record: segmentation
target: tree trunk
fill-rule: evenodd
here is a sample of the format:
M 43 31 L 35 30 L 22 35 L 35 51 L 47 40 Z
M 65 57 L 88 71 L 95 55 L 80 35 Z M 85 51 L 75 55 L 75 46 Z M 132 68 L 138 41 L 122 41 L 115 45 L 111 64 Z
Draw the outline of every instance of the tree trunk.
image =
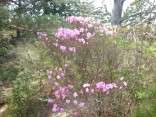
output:
M 17 22 L 17 27 L 20 27 L 21 23 L 21 19 L 22 11 L 22 6 L 21 2 L 23 1 L 19 0 L 18 3 L 17 11 L 16 11 L 18 18 L 19 22 Z M 19 39 L 21 38 L 21 30 L 17 28 L 16 33 L 16 38 Z
M 122 13 L 123 4 L 125 0 L 114 0 L 114 7 L 112 13 L 111 24 L 114 25 L 120 25 L 121 23 L 121 21 L 122 17 L 121 19 Z

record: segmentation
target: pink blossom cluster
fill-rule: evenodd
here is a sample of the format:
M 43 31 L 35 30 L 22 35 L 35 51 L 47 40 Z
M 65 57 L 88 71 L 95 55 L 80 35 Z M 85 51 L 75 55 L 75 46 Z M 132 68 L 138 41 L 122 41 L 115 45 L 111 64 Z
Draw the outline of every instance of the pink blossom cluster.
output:
M 88 45 L 90 44 L 90 40 L 92 40 L 96 38 L 96 36 L 103 36 L 104 34 L 109 35 L 113 35 L 115 33 L 112 28 L 113 27 L 107 26 L 101 23 L 102 21 L 98 19 L 97 20 L 89 17 L 83 18 L 85 17 L 80 17 L 70 16 L 66 18 L 66 21 L 72 24 L 78 25 L 74 29 L 64 28 L 59 28 L 55 34 L 56 40 L 56 41 L 52 44 L 63 52 L 71 52 L 76 53 L 77 49 L 77 44 L 79 43 L 83 45 Z M 38 38 L 42 40 L 43 41 L 47 42 L 49 39 L 48 40 L 48 35 L 44 32 L 37 32 Z
M 80 31 L 77 29 L 72 30 L 67 28 L 59 28 L 57 33 L 55 35 L 56 38 L 63 40 L 73 39 L 77 38 L 78 35 L 80 35 Z
M 96 33 L 100 32 L 100 35 L 106 34 L 109 35 L 113 35 L 114 33 L 113 29 L 109 26 L 107 26 L 101 23 L 101 20 L 98 19 L 96 20 L 92 18 L 88 17 L 85 18 L 81 17 L 70 16 L 66 18 L 66 21 L 72 24 L 78 25 L 77 26 L 77 27 L 73 29 L 63 28 L 62 27 L 58 29 L 55 35 L 55 36 L 57 39 L 57 40 L 53 45 L 58 48 L 63 52 L 69 52 L 67 51 L 73 52 L 75 53 L 77 49 L 76 44 L 79 43 L 83 45 L 89 45 L 90 41 L 90 40 L 95 39 Z M 69 43 L 71 44 L 69 47 Z M 73 43 L 70 43 L 71 42 Z
M 57 68 L 56 67 L 55 72 L 53 72 L 49 70 L 47 71 L 48 77 L 52 82 L 51 81 L 53 92 L 51 95 L 52 98 L 50 98 L 48 99 L 48 103 L 52 104 L 52 112 L 61 112 L 65 111 L 65 107 L 64 109 L 61 105 L 63 104 L 67 104 L 74 105 L 76 110 L 77 109 L 79 108 L 80 109 L 85 108 L 86 104 L 82 101 L 81 101 L 79 97 L 81 96 L 81 100 L 83 96 L 84 95 L 89 93 L 95 95 L 99 93 L 99 92 L 103 92 L 105 94 L 109 94 L 110 90 L 115 89 L 123 89 L 120 87 L 126 86 L 127 86 L 127 82 L 124 81 L 124 77 L 121 77 L 120 80 L 121 81 L 123 82 L 123 86 L 122 85 L 120 86 L 115 83 L 106 83 L 102 81 L 92 84 L 88 83 L 86 83 L 82 85 L 82 89 L 79 90 L 81 91 L 75 91 L 74 85 L 73 85 L 69 83 L 65 82 L 65 75 L 67 64 L 66 65 L 65 63 L 64 68 Z M 74 111 L 74 113 L 73 113 L 75 116 L 79 114 L 78 111 Z M 53 80 L 51 80 L 53 74 Z
M 81 102 L 76 99 L 77 96 L 78 98 L 78 92 L 73 92 L 73 90 L 71 90 L 75 87 L 73 85 L 69 84 L 67 86 L 63 86 L 62 88 L 61 86 L 55 87 L 53 84 L 54 88 L 53 99 L 49 98 L 48 100 L 48 104 L 49 103 L 53 104 L 52 112 L 56 112 L 60 111 L 61 112 L 65 110 L 62 106 L 61 108 L 61 104 L 58 103 L 61 101 L 61 103 L 71 104 L 72 106 L 72 104 L 76 106 L 76 107 L 83 108 L 85 104 L 84 102 Z M 70 99 L 71 95 L 73 98 Z
M 61 106 L 60 102 L 63 103 L 68 104 L 72 104 L 79 108 L 83 108 L 85 104 L 86 103 L 77 100 L 78 94 L 79 96 L 78 92 L 74 91 L 73 90 L 74 86 L 70 84 L 68 84 L 62 83 L 65 78 L 65 70 L 68 65 L 66 64 L 63 66 L 66 68 L 62 69 L 64 68 L 56 68 L 54 74 L 53 72 L 49 70 L 47 71 L 48 77 L 51 81 L 53 92 L 52 97 L 54 98 L 49 98 L 48 101 L 48 103 L 51 103 L 53 105 L 52 110 L 52 112 L 63 112 L 65 109 Z M 52 76 L 52 74 L 54 78 L 52 79 L 51 80 Z M 74 97 L 72 98 L 69 97 Z
M 83 28 L 77 29 L 76 28 L 72 30 L 71 29 L 63 28 L 59 28 L 56 34 L 55 33 L 55 38 L 56 36 L 57 40 L 54 44 L 53 42 L 53 45 L 58 48 L 63 52 L 65 52 L 69 51 L 75 53 L 76 51 L 76 45 L 73 44 L 75 43 L 80 43 L 84 45 L 88 45 L 89 40 L 90 40 L 91 38 L 92 40 L 95 35 L 95 33 L 91 33 L 88 29 Z M 63 45 L 60 43 L 64 42 L 68 43 L 68 47 L 67 45 Z M 69 43 L 69 41 L 74 41 L 70 47 L 68 41 Z
M 59 80 L 62 78 L 65 78 L 65 70 L 64 70 L 61 68 L 58 69 L 58 68 L 55 69 L 56 75 L 56 79 Z M 52 77 L 52 73 L 54 73 L 50 70 L 47 70 L 48 78 L 49 79 L 53 78 Z
M 37 34 L 38 38 L 42 40 L 43 41 L 48 41 L 48 35 L 44 32 L 37 32 Z
M 117 88 L 117 87 L 116 83 L 111 83 L 107 84 L 103 82 L 98 82 L 96 85 L 96 90 L 98 91 L 107 92 L 108 93 L 110 89 Z
M 53 43 L 54 46 L 59 48 L 62 52 L 66 52 L 69 51 L 75 53 L 76 51 L 76 47 L 69 47 L 62 45 L 58 43 Z
M 104 25 L 100 19 L 98 19 L 96 20 L 90 17 L 85 17 L 87 18 L 80 17 L 71 16 L 67 17 L 66 21 L 72 24 L 78 24 L 82 27 L 85 27 L 88 31 L 88 29 L 92 28 L 97 31 L 97 30 L 101 33 L 105 33 L 107 35 L 112 35 L 116 33 L 116 30 L 112 30 L 114 29 L 110 26 L 106 25 Z
M 87 83 L 83 85 L 83 87 L 86 93 L 95 93 L 102 92 L 108 94 L 109 94 L 109 91 L 114 88 L 118 88 L 117 84 L 115 83 L 110 83 L 106 84 L 105 82 L 101 81 L 95 84 L 95 85 Z M 127 86 L 127 82 L 123 81 L 123 85 L 126 86 Z M 119 88 L 120 89 L 124 88 L 123 87 L 122 84 Z
M 88 24 L 91 20 L 93 18 L 87 17 L 86 18 L 79 16 L 80 17 L 70 16 L 66 18 L 66 21 L 72 24 L 72 23 L 77 24 L 83 25 L 83 26 Z

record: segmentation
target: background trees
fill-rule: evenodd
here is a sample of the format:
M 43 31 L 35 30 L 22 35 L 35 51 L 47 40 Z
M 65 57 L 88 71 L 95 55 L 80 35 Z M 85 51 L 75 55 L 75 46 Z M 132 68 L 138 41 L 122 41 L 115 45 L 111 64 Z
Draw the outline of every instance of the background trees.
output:
M 130 5 L 126 10 L 124 13 L 122 7 L 123 9 L 124 2 L 127 0 L 114 0 L 114 6 L 112 11 L 111 22 L 112 25 L 120 25 L 122 23 L 123 26 L 133 25 L 137 24 L 138 25 L 150 23 L 154 23 L 154 21 L 156 18 L 156 14 L 155 10 L 156 8 L 156 4 L 155 0 L 136 0 L 130 4 Z M 122 14 L 123 12 L 123 16 Z

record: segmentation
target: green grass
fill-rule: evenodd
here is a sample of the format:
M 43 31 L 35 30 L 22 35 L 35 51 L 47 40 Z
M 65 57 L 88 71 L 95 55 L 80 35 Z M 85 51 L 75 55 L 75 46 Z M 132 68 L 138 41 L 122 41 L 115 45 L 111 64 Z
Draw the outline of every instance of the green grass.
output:
M 18 74 L 18 69 L 12 66 L 6 66 L 8 67 L 1 65 L 0 66 L 0 81 L 4 82 L 5 81 L 12 80 L 16 79 L 16 78 Z

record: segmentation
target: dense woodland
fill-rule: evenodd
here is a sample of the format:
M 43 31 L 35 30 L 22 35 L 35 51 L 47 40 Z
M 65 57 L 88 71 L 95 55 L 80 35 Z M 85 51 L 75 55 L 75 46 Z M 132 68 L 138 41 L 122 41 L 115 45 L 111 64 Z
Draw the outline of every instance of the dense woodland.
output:
M 156 117 L 156 25 L 156 0 L 134 0 L 123 12 L 123 7 L 128 0 L 112 0 L 114 4 L 111 13 L 108 9 L 109 5 L 105 4 L 107 0 L 103 0 L 101 7 L 95 7 L 94 1 L 88 0 L 0 0 L 0 117 Z

